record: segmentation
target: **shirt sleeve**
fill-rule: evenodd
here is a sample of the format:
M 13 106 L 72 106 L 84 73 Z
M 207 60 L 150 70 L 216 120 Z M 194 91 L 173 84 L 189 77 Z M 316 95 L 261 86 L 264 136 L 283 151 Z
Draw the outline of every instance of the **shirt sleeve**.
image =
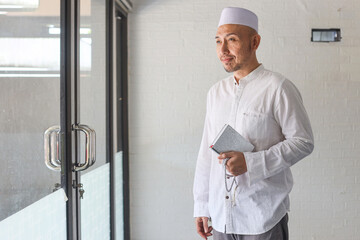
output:
M 284 136 L 284 140 L 274 145 L 267 150 L 255 152 L 244 153 L 251 185 L 259 181 L 275 175 L 296 163 L 308 155 L 313 151 L 314 145 L 313 135 L 309 119 L 303 104 L 301 96 L 296 87 L 289 81 L 285 80 L 277 91 L 275 96 L 274 105 L 274 116 L 281 128 L 282 133 Z
M 209 132 L 211 128 L 211 124 L 209 116 L 210 114 L 210 110 L 209 93 L 207 99 L 207 108 L 204 127 L 202 139 L 198 156 L 197 161 L 194 182 L 193 190 L 194 200 L 194 217 L 210 217 L 208 208 L 209 190 L 209 182 L 211 166 L 211 153 L 209 150 Z

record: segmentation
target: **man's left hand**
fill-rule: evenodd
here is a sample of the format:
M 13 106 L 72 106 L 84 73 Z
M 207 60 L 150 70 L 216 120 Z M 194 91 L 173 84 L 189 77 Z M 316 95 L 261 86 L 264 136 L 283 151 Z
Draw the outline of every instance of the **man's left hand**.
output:
M 218 158 L 221 165 L 226 158 L 230 158 L 227 161 L 226 165 L 227 171 L 231 173 L 234 176 L 238 176 L 242 174 L 247 172 L 247 167 L 244 155 L 242 152 L 228 152 L 226 153 L 221 153 Z

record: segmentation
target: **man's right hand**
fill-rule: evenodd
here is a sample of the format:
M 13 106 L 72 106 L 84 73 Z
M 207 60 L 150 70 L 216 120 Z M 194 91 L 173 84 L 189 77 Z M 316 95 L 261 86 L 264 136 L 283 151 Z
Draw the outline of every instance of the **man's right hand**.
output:
M 207 239 L 207 237 L 212 236 L 211 230 L 212 232 L 212 227 L 210 226 L 209 228 L 208 223 L 208 217 L 196 217 L 196 225 L 197 231 L 200 236 L 205 239 Z

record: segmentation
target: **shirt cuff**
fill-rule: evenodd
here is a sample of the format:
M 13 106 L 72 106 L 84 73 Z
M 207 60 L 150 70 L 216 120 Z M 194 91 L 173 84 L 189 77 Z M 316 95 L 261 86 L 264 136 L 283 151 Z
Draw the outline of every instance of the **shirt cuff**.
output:
M 194 206 L 194 217 L 209 217 L 210 219 L 210 216 L 208 208 L 208 203 L 195 203 Z
M 247 167 L 247 171 L 249 178 L 249 184 L 251 185 L 263 179 L 264 179 L 267 174 L 265 170 L 265 153 L 264 151 L 260 151 L 258 152 L 245 152 L 243 153 L 244 155 Z

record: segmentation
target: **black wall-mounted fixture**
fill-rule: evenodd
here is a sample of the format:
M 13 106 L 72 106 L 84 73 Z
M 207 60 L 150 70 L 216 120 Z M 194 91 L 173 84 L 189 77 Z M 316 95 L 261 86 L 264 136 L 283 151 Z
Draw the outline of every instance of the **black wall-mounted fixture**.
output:
M 341 40 L 341 33 L 340 29 L 336 29 L 335 28 L 331 29 L 312 29 L 311 36 L 311 41 L 314 42 L 340 42 Z

